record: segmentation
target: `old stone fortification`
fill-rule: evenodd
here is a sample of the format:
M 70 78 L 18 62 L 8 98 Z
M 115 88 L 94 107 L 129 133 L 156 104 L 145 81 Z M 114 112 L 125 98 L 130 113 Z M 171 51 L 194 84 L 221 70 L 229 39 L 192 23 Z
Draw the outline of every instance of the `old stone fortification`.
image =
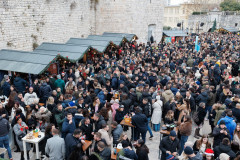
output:
M 149 28 L 155 39 L 159 41 L 162 33 L 163 9 L 163 5 L 162 0 L 0 0 L 0 49 L 6 48 L 10 49 L 27 50 L 31 50 L 35 47 L 43 42 L 57 42 L 64 43 L 71 37 L 86 37 L 91 34 L 101 34 L 106 31 L 111 32 L 115 32 L 134 33 L 138 35 L 140 41 L 146 41 L 149 36 Z
M 189 32 L 198 32 L 198 26 L 200 23 L 204 23 L 204 26 L 200 27 L 199 26 L 199 31 L 202 32 L 206 32 L 212 27 L 215 20 L 216 18 L 216 28 L 226 27 L 237 28 L 235 29 L 240 29 L 240 13 L 238 12 L 226 12 L 214 11 L 212 12 L 207 13 L 209 14 L 201 15 L 193 15 L 189 16 L 188 23 Z

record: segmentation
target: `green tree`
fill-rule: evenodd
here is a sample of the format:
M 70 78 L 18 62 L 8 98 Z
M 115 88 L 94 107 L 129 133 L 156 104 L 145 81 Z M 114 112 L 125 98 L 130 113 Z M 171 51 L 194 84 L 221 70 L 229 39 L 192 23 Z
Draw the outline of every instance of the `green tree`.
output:
M 213 27 L 211 28 L 211 32 L 214 32 L 216 29 L 216 18 L 214 21 Z
M 236 0 L 224 0 L 220 5 L 220 6 L 223 12 L 224 11 L 239 11 L 240 9 L 240 3 Z

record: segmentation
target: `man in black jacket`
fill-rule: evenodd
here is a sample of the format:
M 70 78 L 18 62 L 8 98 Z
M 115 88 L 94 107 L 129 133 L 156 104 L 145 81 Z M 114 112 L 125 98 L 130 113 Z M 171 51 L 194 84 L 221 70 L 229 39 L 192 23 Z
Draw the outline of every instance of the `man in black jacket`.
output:
M 149 123 L 151 120 L 152 112 L 152 108 L 151 104 L 147 98 L 144 98 L 142 102 L 142 105 L 141 105 L 143 112 L 146 116 L 148 121 L 147 126 L 147 128 L 150 134 L 150 138 L 148 139 L 152 139 L 153 138 L 153 134 L 150 125 L 149 127 Z
M 223 121 L 220 121 L 219 126 L 216 126 L 213 131 L 214 140 L 213 147 L 213 148 L 217 146 L 221 143 L 224 138 L 226 138 L 230 139 L 231 137 L 230 138 L 230 133 L 228 129 L 226 128 L 225 121 L 221 120 Z
M 133 124 L 136 128 L 136 132 L 135 130 L 134 135 L 135 133 L 134 138 L 135 141 L 139 139 L 141 133 L 142 138 L 144 141 L 145 143 L 147 128 L 148 130 L 147 125 L 148 127 L 148 121 L 146 115 L 141 113 L 141 109 L 138 107 L 135 109 L 136 113 L 132 118 L 132 126 Z
M 93 133 L 93 127 L 91 123 L 90 124 L 90 120 L 87 116 L 82 122 L 80 129 L 81 129 L 83 133 L 86 137 L 86 140 L 93 140 L 93 136 L 92 131 Z
M 170 155 L 176 156 L 176 155 L 178 152 L 180 148 L 180 145 L 179 140 L 176 136 L 176 132 L 174 131 L 175 130 L 171 131 L 169 136 L 164 137 L 160 143 L 159 149 L 162 151 L 161 160 L 166 160 L 166 154 L 168 153 Z
M 82 142 L 82 143 L 86 143 L 82 140 L 80 140 L 81 134 L 82 136 L 82 131 L 79 129 L 75 129 L 73 134 L 71 133 L 67 134 L 66 139 L 65 137 L 66 152 L 66 160 L 67 158 L 75 148 L 77 145 L 78 144 Z
M 214 149 L 214 158 L 216 159 L 221 153 L 225 153 L 230 156 L 230 159 L 233 160 L 236 156 L 236 155 L 232 150 L 230 146 L 230 142 L 228 138 L 224 138 L 222 141 L 222 142 L 218 147 L 217 145 Z
M 99 129 L 102 129 L 102 125 L 105 124 L 106 124 L 106 122 L 103 117 L 103 116 L 97 113 L 95 113 L 93 117 L 93 118 L 95 122 L 95 128 L 94 132 L 98 132 Z

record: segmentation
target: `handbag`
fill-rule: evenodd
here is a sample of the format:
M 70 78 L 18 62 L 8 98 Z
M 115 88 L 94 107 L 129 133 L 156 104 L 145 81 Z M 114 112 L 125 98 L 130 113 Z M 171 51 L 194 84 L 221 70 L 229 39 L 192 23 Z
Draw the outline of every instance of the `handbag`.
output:
M 19 135 L 18 136 L 18 140 L 21 141 L 23 140 L 21 139 L 27 135 L 23 133 L 22 133 Z
M 198 112 L 197 111 L 193 113 L 193 120 L 195 123 L 199 122 Z

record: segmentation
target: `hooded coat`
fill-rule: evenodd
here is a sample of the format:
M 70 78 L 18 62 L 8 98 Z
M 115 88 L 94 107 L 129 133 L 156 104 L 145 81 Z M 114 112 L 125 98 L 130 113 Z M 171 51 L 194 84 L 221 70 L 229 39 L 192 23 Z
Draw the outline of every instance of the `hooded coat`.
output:
M 160 100 L 158 100 L 153 104 L 152 109 L 153 107 L 153 112 L 151 120 L 153 124 L 157 124 L 161 123 L 162 115 L 162 110 L 163 102 Z
M 162 93 L 162 97 L 164 98 L 164 104 L 170 100 L 170 99 L 174 98 L 174 95 L 171 90 L 167 90 Z
M 17 91 L 17 92 L 21 92 L 22 94 L 26 89 L 27 84 L 28 86 L 27 82 L 28 81 L 26 81 L 20 77 L 16 77 L 14 80 L 14 85 Z
M 226 126 L 230 133 L 231 139 L 232 141 L 233 137 L 234 131 L 236 127 L 236 123 L 232 117 L 230 117 L 226 116 L 226 117 L 220 119 L 217 124 L 219 125 L 219 123 L 223 120 L 224 121 Z

